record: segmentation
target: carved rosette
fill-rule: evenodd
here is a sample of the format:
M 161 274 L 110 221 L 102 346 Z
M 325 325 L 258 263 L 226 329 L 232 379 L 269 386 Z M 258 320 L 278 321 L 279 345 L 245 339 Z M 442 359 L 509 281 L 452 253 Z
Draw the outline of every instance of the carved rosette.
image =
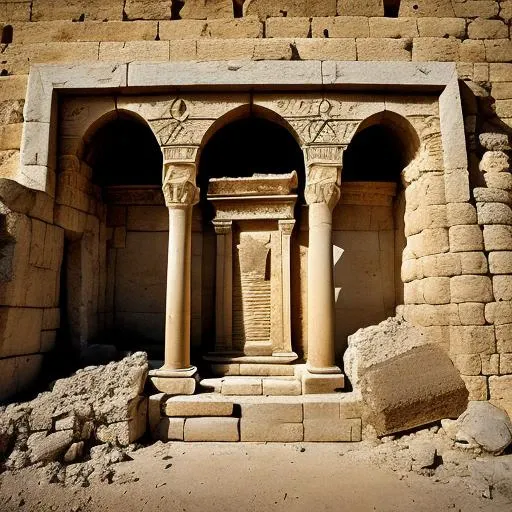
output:
M 305 148 L 305 154 L 307 170 L 305 192 L 305 198 L 308 205 L 318 203 L 325 203 L 332 210 L 339 201 L 340 195 L 341 176 L 343 147 L 339 146 L 313 146 Z
M 180 206 L 190 206 L 196 204 L 199 200 L 199 189 L 195 183 L 195 165 L 187 163 L 166 163 L 164 171 L 164 181 L 162 187 L 166 205 L 168 208 Z

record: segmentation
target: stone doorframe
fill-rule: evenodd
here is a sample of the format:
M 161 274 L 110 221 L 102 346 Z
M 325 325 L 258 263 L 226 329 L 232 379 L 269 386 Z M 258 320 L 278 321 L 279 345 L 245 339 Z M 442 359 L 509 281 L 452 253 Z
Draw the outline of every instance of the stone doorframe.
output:
M 470 197 L 464 125 L 455 63 L 298 61 L 286 62 L 260 61 L 256 62 L 185 62 L 71 65 L 36 65 L 31 68 L 25 106 L 20 168 L 16 180 L 27 187 L 55 195 L 57 160 L 56 150 L 58 107 L 58 96 L 68 94 L 123 95 L 144 94 L 175 95 L 180 93 L 207 92 L 314 92 L 392 91 L 407 94 L 433 94 L 439 97 L 439 115 L 443 154 L 445 190 L 457 189 L 455 202 L 466 202 Z M 325 381 L 325 388 L 330 390 L 343 385 L 341 373 L 334 361 L 334 286 L 332 278 L 332 247 L 331 236 L 332 210 L 338 201 L 343 151 L 355 131 L 355 127 L 342 136 L 328 141 L 300 140 L 304 150 L 306 169 L 305 199 L 309 206 L 310 241 L 308 283 L 308 317 L 316 320 L 308 322 L 308 369 L 313 378 Z M 195 388 L 194 367 L 190 366 L 190 248 L 192 207 L 199 198 L 195 182 L 199 144 L 193 141 L 169 142 L 160 138 L 164 159 L 163 191 L 170 218 L 169 246 L 165 341 L 165 366 L 154 374 L 154 383 L 161 391 L 169 393 L 193 393 Z M 171 117 L 181 123 L 180 116 L 185 115 L 178 100 Z M 330 104 L 326 101 L 328 107 L 324 113 L 320 104 L 318 118 L 329 115 Z M 154 132 L 158 131 L 153 120 L 148 120 Z M 201 130 L 203 136 L 212 124 Z

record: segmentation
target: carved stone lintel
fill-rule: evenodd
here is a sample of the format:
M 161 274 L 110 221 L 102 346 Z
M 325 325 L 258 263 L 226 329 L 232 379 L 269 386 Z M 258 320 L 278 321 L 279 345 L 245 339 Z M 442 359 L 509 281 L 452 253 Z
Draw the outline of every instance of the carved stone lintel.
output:
M 338 165 L 314 164 L 308 167 L 305 191 L 305 198 L 308 205 L 318 203 L 326 203 L 331 210 L 335 207 L 340 197 L 341 171 L 341 161 Z
M 188 163 L 175 163 L 173 162 L 164 164 L 164 181 L 162 187 L 166 205 L 168 207 L 183 205 L 195 205 L 199 200 L 199 189 L 195 183 L 196 169 L 194 164 Z
M 197 146 L 166 146 L 162 148 L 164 157 L 164 161 L 168 162 L 179 163 L 195 163 L 199 147 Z
M 341 165 L 345 146 L 334 145 L 326 146 L 318 145 L 320 146 L 306 146 L 304 149 L 304 153 L 307 167 L 308 166 L 315 164 Z

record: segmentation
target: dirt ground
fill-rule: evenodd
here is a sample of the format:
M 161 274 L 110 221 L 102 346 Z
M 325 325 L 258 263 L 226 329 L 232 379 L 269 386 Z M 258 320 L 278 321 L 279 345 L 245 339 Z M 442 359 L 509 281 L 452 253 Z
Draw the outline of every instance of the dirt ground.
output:
M 384 445 L 370 447 L 364 444 L 315 444 L 311 443 L 289 444 L 265 443 L 165 443 L 158 442 L 130 453 L 132 460 L 118 463 L 111 483 L 94 480 L 86 487 L 48 482 L 47 468 L 29 467 L 16 472 L 5 472 L 0 477 L 0 511 L 60 511 L 65 512 L 100 511 L 111 512 L 124 511 L 266 511 L 270 510 L 313 511 L 379 511 L 384 512 L 415 511 L 512 511 L 512 494 L 488 491 L 469 486 L 467 480 L 452 473 L 446 478 L 434 471 L 429 475 L 422 475 L 393 464 L 388 455 L 397 450 L 386 452 Z

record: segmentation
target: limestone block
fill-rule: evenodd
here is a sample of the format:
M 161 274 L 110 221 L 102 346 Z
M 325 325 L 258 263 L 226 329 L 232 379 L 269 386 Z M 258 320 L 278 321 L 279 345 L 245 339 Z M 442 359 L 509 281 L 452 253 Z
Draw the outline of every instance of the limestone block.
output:
M 361 381 L 361 391 L 363 399 L 369 410 L 369 421 L 374 427 L 379 435 L 385 435 L 424 425 L 443 418 L 459 416 L 466 408 L 468 394 L 463 382 L 446 353 L 436 345 L 429 344 L 415 348 L 399 356 L 386 361 L 365 374 Z
M 481 360 L 479 354 L 459 354 L 454 357 L 454 364 L 461 374 L 466 375 L 480 375 L 482 368 Z
M 458 305 L 459 317 L 461 325 L 485 325 L 485 305 L 482 303 L 461 303 Z
M 337 0 L 337 12 L 338 16 L 379 16 L 379 17 L 384 15 L 384 5 L 383 0 Z
M 450 281 L 451 297 L 452 302 L 456 303 L 467 302 L 482 302 L 484 303 L 493 301 L 492 284 L 490 277 L 484 276 L 462 275 L 462 276 L 453 276 Z
M 18 75 L 20 76 L 0 76 L 0 103 L 2 111 L 8 104 L 2 103 L 8 100 L 22 100 L 25 98 L 27 89 L 28 76 Z M 13 121 L 16 122 L 23 122 L 23 117 L 19 118 L 18 116 L 19 121 Z M 4 124 L 8 124 L 5 118 L 3 118 Z M 21 113 L 23 108 L 23 103 L 21 103 Z
M 447 2 L 443 0 L 422 0 L 418 1 L 414 0 L 402 0 L 400 4 L 399 16 L 436 17 L 442 18 L 443 17 L 453 17 L 455 14 L 450 2 Z
M 500 13 L 500 17 L 506 21 L 510 21 L 512 18 L 512 1 L 510 0 L 506 0 L 501 2 L 500 7 L 501 8 Z
M 512 374 L 512 353 L 505 353 L 507 354 L 495 355 L 500 358 L 499 359 L 499 374 L 503 375 Z M 494 372 L 494 374 L 498 374 L 498 372 Z
M 487 173 L 492 173 L 507 172 L 510 168 L 510 160 L 507 154 L 502 151 L 486 151 L 482 157 L 479 166 L 480 171 Z
M 495 347 L 496 346 L 493 326 L 485 325 L 487 326 L 450 326 L 450 353 L 455 355 L 462 354 L 491 354 L 496 352 Z
M 512 225 L 512 209 L 507 204 L 499 203 L 477 203 L 478 224 L 483 225 Z
M 492 88 L 491 92 L 492 96 L 496 99 L 512 99 L 512 82 L 506 82 L 504 83 L 496 83 L 492 84 Z M 505 139 L 504 143 L 504 147 L 489 148 L 492 149 L 507 150 L 507 147 L 510 147 L 508 143 L 508 137 L 503 133 L 503 138 Z
M 18 23 L 14 25 L 14 43 L 19 44 L 43 43 L 48 42 L 61 42 L 114 41 L 147 40 L 154 40 L 157 33 L 157 22 L 137 21 L 128 23 L 120 21 L 105 22 L 101 21 L 91 21 L 80 23 L 75 23 L 70 20 L 63 21 L 41 21 L 37 23 Z
M 459 49 L 459 60 L 462 62 L 480 62 L 485 61 L 485 49 L 484 42 L 480 40 L 472 40 L 468 39 L 463 41 L 462 42 Z
M 344 385 L 344 376 L 341 374 L 313 374 L 305 371 L 302 376 L 302 394 L 316 394 L 331 393 L 337 390 L 343 389 Z
M 23 124 L 19 123 L 15 124 L 10 124 L 4 125 L 0 127 L 0 151 L 12 149 L 20 149 L 22 136 L 22 132 Z
M 153 436 L 159 426 L 162 419 L 162 404 L 166 397 L 166 393 L 159 393 L 148 396 L 148 421 L 150 432 Z
M 213 375 L 218 376 L 240 376 L 240 364 L 212 364 L 211 367 Z
M 506 411 L 510 418 L 512 415 L 512 375 L 506 375 L 504 376 L 493 376 L 489 377 L 489 399 L 490 403 Z
M 251 60 L 254 53 L 255 44 L 254 40 L 247 40 L 241 39 L 234 42 L 230 40 L 215 40 L 207 41 L 201 40 L 191 42 L 197 46 L 197 60 L 202 61 L 213 61 L 229 59 L 236 60 Z M 177 44 L 181 45 L 181 42 Z
M 270 396 L 298 396 L 302 394 L 301 382 L 298 380 L 268 379 L 263 379 L 263 395 Z
M 485 305 L 485 316 L 488 323 L 494 324 L 497 326 L 512 323 L 512 303 L 507 301 L 508 302 L 493 302 Z
M 456 18 L 451 18 L 443 17 L 445 18 L 431 17 L 424 17 L 416 19 L 420 37 L 454 37 L 461 39 L 465 37 L 466 33 L 466 24 L 464 19 Z
M 500 353 L 512 353 L 512 324 L 505 324 L 501 325 L 496 325 L 495 327 L 497 346 L 497 351 Z
M 60 456 L 64 454 L 73 441 L 73 431 L 65 430 L 67 431 L 56 432 L 49 435 L 39 442 L 33 445 L 30 455 L 30 459 L 32 463 L 36 463 L 41 462 L 46 463 L 57 460 Z
M 477 203 L 498 203 L 509 204 L 512 202 L 512 198 L 510 192 L 502 189 L 490 187 L 477 187 L 472 190 Z
M 303 423 L 273 423 L 264 421 L 256 422 L 242 418 L 240 421 L 240 440 L 243 442 L 299 442 L 304 440 L 304 428 Z
M 160 421 L 153 432 L 152 430 L 152 438 L 155 440 L 160 440 L 164 442 L 171 441 L 184 441 L 184 432 L 185 418 L 170 418 L 164 417 Z
M 446 304 L 450 303 L 450 277 L 430 277 L 422 280 L 423 288 L 423 295 L 424 299 L 427 304 Z
M 23 1 L 19 2 L 4 2 L 0 4 L 0 20 L 11 21 L 30 21 L 31 17 L 32 9 L 32 2 L 28 1 Z
M 362 38 L 356 40 L 357 54 L 358 61 L 411 61 L 411 44 L 410 40 L 406 39 L 380 38 Z
M 221 393 L 225 395 L 262 395 L 262 379 L 245 377 L 233 377 L 222 381 Z
M 512 116 L 512 100 L 508 99 L 504 100 L 497 99 L 495 103 L 495 109 L 497 116 L 504 118 L 511 118 Z
M 424 275 L 423 274 L 422 264 L 421 264 L 420 260 L 412 259 L 402 261 L 401 272 L 401 276 L 402 282 L 407 283 L 418 279 L 422 279 Z M 433 275 L 438 275 L 437 273 Z
M 482 146 L 489 151 L 494 151 L 501 152 L 510 150 L 511 148 L 508 135 L 503 133 L 489 132 L 484 132 L 479 134 L 479 141 Z M 502 88 L 506 90 L 510 88 L 511 83 L 498 83 L 492 83 L 493 96 L 496 88 L 497 95 L 495 97 L 499 97 L 498 91 Z M 510 96 L 506 95 L 507 99 Z
M 1 357 L 34 353 L 40 351 L 40 333 L 42 324 L 43 310 L 36 308 L 24 308 L 0 307 L 0 353 Z
M 445 254 L 439 254 L 422 257 L 418 261 L 422 269 L 422 273 L 424 277 L 449 277 L 462 274 L 461 259 L 458 254 L 447 253 Z
M 233 413 L 233 403 L 225 401 L 201 400 L 194 401 L 190 400 L 185 400 L 182 398 L 177 397 L 173 398 L 170 398 L 165 401 L 164 410 L 166 416 L 173 417 L 216 416 L 220 417 L 225 416 L 231 416 Z
M 452 325 L 454 321 L 454 317 L 458 322 L 458 312 L 456 309 L 456 305 L 451 304 L 447 305 L 434 305 L 423 304 L 419 305 L 408 305 L 403 308 L 403 316 L 405 320 L 416 326 L 426 327 L 437 326 L 443 326 Z
M 249 363 L 245 364 L 240 364 L 240 375 L 249 376 L 293 376 L 295 371 L 295 367 L 291 365 L 275 364 L 258 364 L 254 363 L 250 364 Z
M 186 418 L 184 429 L 184 441 L 202 442 L 206 441 L 219 442 L 236 442 L 240 440 L 239 427 L 239 418 L 215 417 L 208 417 L 204 418 Z
M 314 38 L 318 37 L 331 38 L 350 38 L 369 37 L 369 25 L 368 18 L 359 16 L 346 16 L 344 17 L 333 17 L 313 18 L 311 24 L 312 37 Z
M 471 376 L 461 375 L 461 377 L 464 382 L 469 394 L 468 396 L 468 400 L 487 400 L 487 378 L 484 376 Z
M 512 252 L 506 251 L 493 251 L 488 254 L 489 262 L 489 271 L 493 274 L 512 274 Z
M 369 19 L 370 37 L 393 38 L 419 37 L 417 22 L 416 18 L 393 18 L 375 17 Z
M 17 175 L 19 167 L 20 159 L 20 152 L 16 150 L 9 150 L 5 151 L 0 151 L 0 177 L 5 178 L 15 179 Z
M 493 293 L 496 301 L 512 301 L 512 275 L 500 275 L 492 277 L 493 289 Z
M 99 426 L 96 432 L 97 439 L 105 443 L 119 444 L 123 446 L 127 446 L 139 439 L 143 436 L 146 430 L 147 410 L 143 410 L 137 417 L 126 421 L 122 421 L 106 425 Z M 147 403 L 147 401 L 143 401 L 142 403 Z
M 233 2 L 229 0 L 187 0 L 179 12 L 180 17 L 183 19 L 195 19 L 218 18 L 233 18 L 234 14 L 233 9 Z
M 292 44 L 290 40 L 273 38 L 275 39 L 268 39 L 255 40 L 252 59 L 256 61 L 261 60 L 292 60 L 293 52 Z
M 230 20 L 220 19 L 209 20 L 205 32 L 215 38 L 231 39 L 242 38 L 258 38 L 263 36 L 263 26 L 257 17 L 251 16 L 252 17 L 239 18 Z
M 483 232 L 485 251 L 507 251 L 512 250 L 512 226 L 506 225 L 486 225 Z
M 144 20 L 161 20 L 170 19 L 171 15 L 171 2 L 164 0 L 155 1 L 153 0 L 127 0 L 124 5 L 124 12 L 129 20 L 143 19 Z
M 510 62 L 512 53 L 512 41 L 509 39 L 498 39 L 494 40 L 488 40 L 484 41 L 487 62 Z
M 437 228 L 435 229 L 427 229 L 420 233 L 419 234 L 408 237 L 407 242 L 407 246 L 415 257 L 420 257 L 430 255 L 445 253 L 449 252 L 449 246 L 448 229 Z
M 265 19 L 269 17 L 281 16 L 288 17 L 304 17 L 335 16 L 337 11 L 336 0 L 287 0 L 277 3 L 270 0 L 248 0 L 244 2 L 243 9 L 244 16 L 251 15 L 256 15 L 261 19 Z
M 338 420 L 341 418 L 340 413 L 340 403 L 337 401 L 333 402 L 304 402 L 303 406 L 303 410 L 304 420 Z
M 466 225 L 477 224 L 477 219 L 476 208 L 472 205 L 468 203 L 448 203 L 446 208 L 447 210 L 447 226 Z
M 265 37 L 270 38 L 278 37 L 293 38 L 307 38 L 311 27 L 310 17 L 295 17 L 291 18 L 285 17 L 270 17 L 265 22 Z
M 404 304 L 424 304 L 425 300 L 423 292 L 423 280 L 418 280 L 407 283 L 404 283 Z
M 304 421 L 304 442 L 349 442 L 354 441 L 352 434 L 353 427 L 356 433 L 360 431 L 361 420 L 355 419 L 309 419 Z
M 490 81 L 494 83 L 495 82 L 507 82 L 511 80 L 512 64 L 502 63 L 498 63 L 494 64 L 489 64 L 489 71 Z
M 197 54 L 196 41 L 192 40 L 181 40 L 179 41 L 169 41 L 169 60 L 174 62 L 177 61 L 197 60 Z
M 412 50 L 412 61 L 439 61 L 446 62 L 459 60 L 459 51 L 461 43 L 458 39 L 450 37 L 446 38 L 425 37 L 414 39 Z
M 351 38 L 344 38 L 340 39 L 295 39 L 295 45 L 300 58 L 307 60 L 312 60 L 316 59 L 325 60 L 334 60 L 353 61 L 357 60 L 356 47 L 355 39 Z
M 442 228 L 447 226 L 447 210 L 445 205 L 428 205 L 419 208 L 413 211 L 409 211 L 405 213 L 405 235 L 407 236 L 419 233 L 425 229 Z
M 443 174 L 429 173 L 424 175 L 417 181 L 408 186 L 405 191 L 406 203 L 406 207 L 407 211 L 414 210 L 420 206 L 429 205 L 444 205 L 447 203 L 445 193 L 445 180 Z
M 506 39 L 508 36 L 508 27 L 502 20 L 490 20 L 479 18 L 470 22 L 468 26 L 468 36 L 472 39 Z
M 450 251 L 453 252 L 482 251 L 484 247 L 483 242 L 483 237 L 481 228 L 477 225 L 457 225 L 449 228 L 449 237 Z
M 482 370 L 481 371 L 482 375 L 496 375 L 500 373 L 499 367 L 500 365 L 500 354 L 480 354 Z
M 196 387 L 196 380 L 193 378 L 172 378 L 166 377 L 150 376 L 150 379 L 153 385 L 158 391 L 171 395 L 193 395 Z
M 129 62 L 134 60 L 165 61 L 169 61 L 169 43 L 165 41 L 129 41 L 127 42 L 103 42 L 99 43 L 99 60 L 106 61 Z
M 241 417 L 245 420 L 253 422 L 286 423 L 300 423 L 303 419 L 303 409 L 301 403 L 288 403 L 277 402 L 273 403 L 241 403 Z
M 31 21 L 73 20 L 77 21 L 82 20 L 122 20 L 124 0 L 114 0 L 107 2 L 103 0 L 70 0 L 64 3 L 59 0 L 34 0 L 32 7 L 32 12 Z
M 488 271 L 488 267 L 487 260 L 483 252 L 466 252 L 462 253 L 457 253 L 460 255 L 461 269 L 462 274 L 466 275 L 475 274 L 486 274 Z
M 446 202 L 449 203 L 451 202 L 456 203 L 469 201 L 470 197 L 469 190 L 469 175 L 466 169 L 455 169 L 453 170 L 447 170 L 445 174 L 445 186 Z
M 467 18 L 490 18 L 494 17 L 498 14 L 499 8 L 498 3 L 493 0 L 467 0 L 464 2 L 453 2 L 453 6 L 456 17 Z

